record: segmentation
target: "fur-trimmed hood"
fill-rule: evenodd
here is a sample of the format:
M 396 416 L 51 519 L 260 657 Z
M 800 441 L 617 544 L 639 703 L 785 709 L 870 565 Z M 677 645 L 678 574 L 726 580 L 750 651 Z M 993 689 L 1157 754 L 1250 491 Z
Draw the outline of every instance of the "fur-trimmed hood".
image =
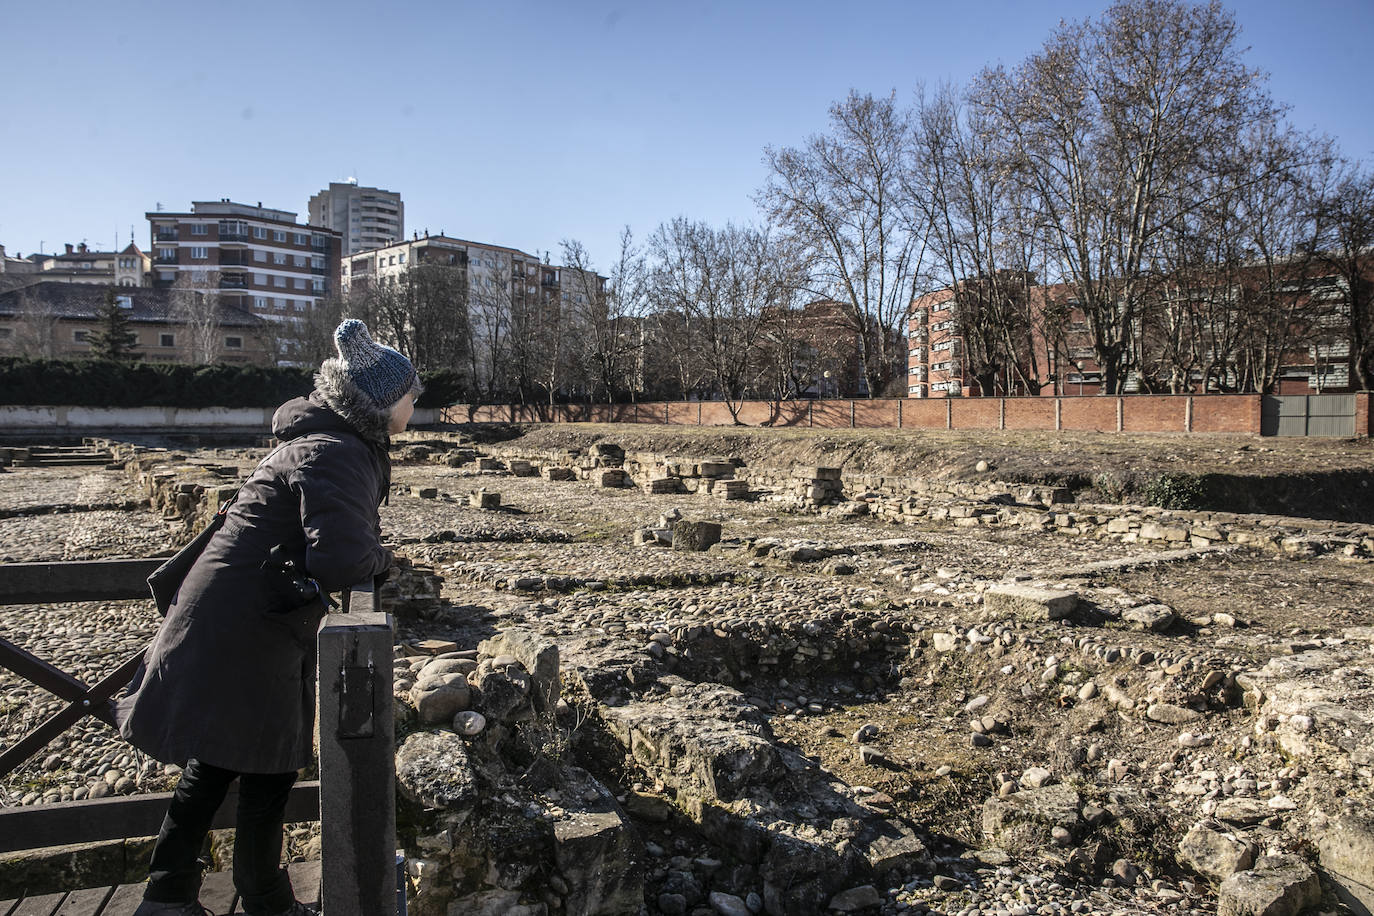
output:
M 332 358 L 324 361 L 315 376 L 315 392 L 323 403 L 349 423 L 365 439 L 385 447 L 389 445 L 390 404 L 385 408 L 378 408 L 374 403 L 348 376 L 340 360 Z

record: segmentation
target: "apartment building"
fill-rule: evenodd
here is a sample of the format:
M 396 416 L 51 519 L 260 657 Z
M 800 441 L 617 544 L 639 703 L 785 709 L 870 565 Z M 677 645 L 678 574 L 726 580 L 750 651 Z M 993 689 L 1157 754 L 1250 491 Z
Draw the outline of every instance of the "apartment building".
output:
M 301 317 L 327 296 L 337 293 L 342 241 L 340 233 L 323 226 L 297 223 L 297 213 L 225 200 L 193 202 L 189 212 L 148 212 L 152 249 L 153 287 L 166 288 L 180 285 L 218 294 L 220 302 L 279 323 Z
M 349 256 L 359 252 L 393 245 L 405 238 L 404 206 L 399 193 L 371 187 L 359 186 L 354 178 L 346 182 L 331 182 L 327 188 L 312 196 L 308 203 L 308 217 L 310 224 L 329 228 L 341 234 L 343 256 Z
M 1172 391 L 1250 391 L 1259 387 L 1256 378 L 1268 378 L 1269 393 L 1285 395 L 1351 391 L 1354 378 L 1350 327 L 1351 313 L 1347 280 L 1337 276 L 1292 274 L 1278 283 L 1261 281 L 1258 271 L 1247 271 L 1229 283 L 1195 277 L 1195 287 L 1165 285 L 1132 324 L 1131 333 L 1145 357 L 1127 371 L 1120 388 L 1125 393 Z M 1105 383 L 1086 317 L 1068 284 L 1037 286 L 1032 279 L 1023 287 L 1031 320 L 1011 366 L 978 380 L 971 369 L 966 339 L 955 315 L 955 289 L 938 290 L 915 299 L 909 315 L 908 396 L 913 398 L 1000 395 L 1098 395 Z M 1265 298 L 1286 297 L 1285 317 L 1274 317 L 1267 328 L 1260 326 L 1259 345 L 1246 343 L 1233 329 L 1229 351 L 1213 350 L 1227 329 L 1219 323 L 1235 319 L 1240 304 Z M 1169 376 L 1158 356 L 1171 343 L 1193 355 L 1193 366 Z M 1160 339 L 1171 320 L 1186 330 L 1167 342 Z M 1361 269 L 1374 279 L 1374 260 Z M 1257 352 L 1270 364 L 1254 366 Z
M 69 359 L 91 356 L 90 335 L 100 328 L 108 287 L 58 281 L 44 281 L 0 293 L 0 354 Z M 124 310 L 134 335 L 137 359 L 150 362 L 189 362 L 193 357 L 192 332 L 176 309 L 171 289 L 134 287 L 116 289 L 115 303 Z M 214 362 L 266 365 L 274 362 L 267 322 L 233 305 L 217 304 Z
M 369 284 L 396 279 L 411 267 L 430 265 L 459 268 L 462 272 L 468 288 L 475 294 L 485 289 L 491 293 L 502 292 L 518 300 L 533 296 L 543 287 L 557 288 L 557 268 L 542 264 L 538 256 L 512 248 L 428 233 L 395 244 L 357 253 L 346 258 L 341 262 L 340 283 L 344 291 L 364 288 Z
M 148 285 L 151 259 L 132 242 L 121 251 L 94 251 L 85 244 L 65 244 L 63 253 L 45 254 L 32 254 L 26 258 L 11 258 L 5 255 L 5 248 L 0 245 L 0 273 L 28 277 L 30 282 L 61 282 L 105 286 L 113 285 L 123 287 Z

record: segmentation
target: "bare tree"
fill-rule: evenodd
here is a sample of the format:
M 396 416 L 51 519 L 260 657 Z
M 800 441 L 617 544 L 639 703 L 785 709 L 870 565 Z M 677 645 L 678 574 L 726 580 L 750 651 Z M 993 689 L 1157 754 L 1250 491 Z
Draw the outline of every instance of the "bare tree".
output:
M 467 285 L 464 269 L 434 264 L 420 264 L 411 266 L 394 278 L 382 278 L 350 294 L 347 308 L 365 321 L 378 336 L 407 354 L 419 369 L 431 370 L 456 366 L 465 359 L 467 342 Z
M 1374 385 L 1374 278 L 1371 274 L 1374 251 L 1374 173 L 1361 165 L 1345 163 L 1341 165 L 1314 197 L 1314 236 L 1310 248 L 1323 272 L 1334 278 L 1336 292 L 1343 292 L 1343 300 L 1336 305 L 1348 343 L 1350 359 L 1360 390 L 1370 390 Z
M 881 392 L 902 372 L 904 324 L 912 301 L 923 233 L 918 230 L 902 180 L 907 164 L 909 120 L 892 97 L 880 98 L 851 92 L 845 100 L 830 106 L 830 133 L 813 136 L 800 148 L 765 149 L 770 177 L 757 199 L 772 221 L 793 238 L 807 257 L 810 270 L 809 292 L 839 302 L 860 343 L 863 371 L 871 397 Z
M 42 359 L 52 359 L 57 357 L 57 330 L 60 317 L 53 305 L 45 299 L 33 295 L 27 290 L 21 290 L 18 296 L 15 333 L 6 343 L 10 354 Z
M 1069 284 L 1087 323 L 1097 360 L 1104 372 L 1103 393 L 1118 392 L 1135 361 L 1140 314 L 1158 279 L 1159 239 L 1165 227 L 1207 205 L 1213 192 L 1207 179 L 1226 173 L 1233 142 L 1249 125 L 1274 120 L 1279 112 L 1262 88 L 1262 75 L 1241 63 L 1236 20 L 1216 2 L 1196 5 L 1176 0 L 1124 0 L 1110 7 L 1096 23 L 1062 24 L 1039 52 L 1011 73 L 998 68 L 983 72 L 974 91 L 1023 154 L 1019 173 L 1045 217 L 1040 227 L 1060 277 Z
M 185 344 L 188 360 L 191 364 L 202 365 L 214 363 L 221 353 L 221 298 L 220 287 L 221 275 L 219 271 L 182 271 L 172 287 L 170 302 L 170 318 L 183 326 L 187 339 Z
M 713 391 L 725 400 L 736 424 L 741 400 L 754 383 L 759 371 L 758 350 L 766 315 L 770 309 L 789 305 L 795 289 L 797 275 L 787 269 L 794 261 L 768 230 L 727 225 L 721 230 L 680 217 L 659 227 L 649 242 L 655 264 L 652 286 L 662 311 L 682 315 L 698 328 L 701 362 Z
M 984 396 L 1016 388 L 1038 394 L 1050 369 L 1048 357 L 1033 331 L 1043 318 L 1033 265 L 1037 253 L 1031 201 L 1013 176 L 1018 151 L 1008 143 L 985 109 L 963 105 L 952 89 L 943 88 L 928 99 L 923 94 L 918 98 L 909 196 L 928 229 L 927 257 L 922 276 L 926 290 L 953 289 L 951 320 L 964 350 L 957 355 Z
M 635 245 L 629 226 L 621 232 L 618 254 L 608 278 L 598 274 L 585 247 L 578 240 L 565 240 L 562 245 L 564 267 L 560 274 L 564 305 L 568 306 L 566 332 L 575 349 L 577 368 L 591 395 L 602 397 L 609 403 L 619 395 L 633 396 L 636 390 L 632 369 L 637 365 L 641 343 L 639 330 L 646 294 L 644 256 Z

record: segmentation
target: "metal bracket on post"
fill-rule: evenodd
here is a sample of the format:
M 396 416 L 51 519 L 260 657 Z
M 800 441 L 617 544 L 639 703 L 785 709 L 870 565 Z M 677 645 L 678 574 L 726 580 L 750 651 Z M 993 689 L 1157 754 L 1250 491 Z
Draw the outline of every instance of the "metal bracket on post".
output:
M 394 622 L 388 614 L 356 611 L 326 615 L 318 630 L 321 858 L 322 862 L 321 901 L 323 911 L 335 916 L 389 916 L 396 913 L 398 895 L 395 825 L 394 709 L 392 699 L 392 670 Z

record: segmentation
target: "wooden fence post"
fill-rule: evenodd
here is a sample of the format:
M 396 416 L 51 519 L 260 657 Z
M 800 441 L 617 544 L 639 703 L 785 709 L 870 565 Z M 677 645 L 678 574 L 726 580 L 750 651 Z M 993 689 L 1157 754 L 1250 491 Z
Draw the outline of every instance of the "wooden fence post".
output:
M 318 629 L 318 667 L 321 853 L 322 864 L 321 907 L 332 916 L 393 916 L 397 906 L 395 814 L 394 714 L 392 692 L 393 622 L 389 614 L 373 613 L 328 614 Z

